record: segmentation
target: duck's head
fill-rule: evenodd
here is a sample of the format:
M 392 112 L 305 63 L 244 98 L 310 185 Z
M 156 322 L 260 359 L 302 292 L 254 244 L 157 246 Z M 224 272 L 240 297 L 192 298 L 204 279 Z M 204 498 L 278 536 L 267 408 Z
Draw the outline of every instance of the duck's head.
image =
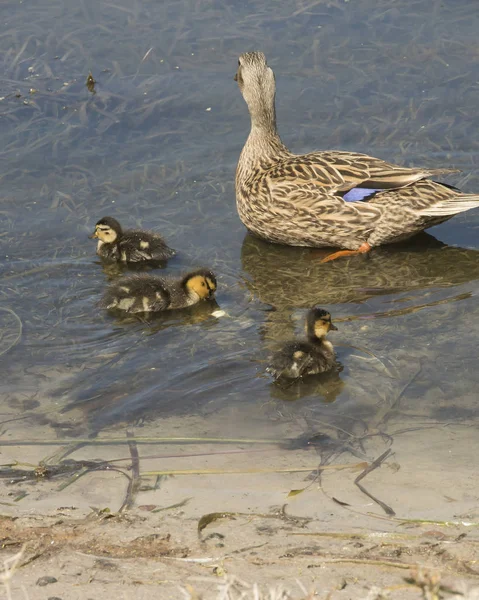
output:
M 205 269 L 201 269 L 187 274 L 183 279 L 182 284 L 187 292 L 196 294 L 201 299 L 208 299 L 214 296 L 217 286 L 217 281 L 215 275 L 209 270 Z
M 121 234 L 122 230 L 120 223 L 116 219 L 106 216 L 108 217 L 104 217 L 97 222 L 94 233 L 88 237 L 93 238 L 97 238 L 105 243 L 114 243 Z
M 272 111 L 272 117 L 274 117 L 275 78 L 272 70 L 267 64 L 265 55 L 261 52 L 248 52 L 240 55 L 238 62 L 238 69 L 234 78 L 237 82 L 240 90 L 249 108 L 253 121 L 255 116 L 260 115 L 266 110 Z
M 306 321 L 306 330 L 308 338 L 324 338 L 330 330 L 335 330 L 339 329 L 332 323 L 330 313 L 322 308 L 314 307 L 308 313 Z

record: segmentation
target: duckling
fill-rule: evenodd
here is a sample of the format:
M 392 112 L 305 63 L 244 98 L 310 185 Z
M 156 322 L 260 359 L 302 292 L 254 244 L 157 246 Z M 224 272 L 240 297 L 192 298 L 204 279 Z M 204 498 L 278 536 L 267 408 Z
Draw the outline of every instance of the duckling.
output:
M 266 370 L 276 379 L 280 378 L 295 379 L 308 375 L 318 374 L 331 370 L 336 364 L 335 352 L 331 343 L 325 338 L 330 330 L 338 330 L 332 322 L 330 313 L 318 307 L 314 307 L 307 313 L 306 324 L 307 341 L 289 341 L 271 357 L 271 363 Z
M 109 261 L 133 263 L 149 261 L 163 261 L 173 257 L 176 253 L 173 249 L 169 248 L 161 236 L 156 233 L 139 229 L 131 230 L 123 230 L 119 222 L 112 217 L 106 216 L 99 220 L 96 224 L 94 233 L 89 238 L 98 238 L 97 253 L 100 257 Z
M 217 287 L 216 276 L 209 269 L 198 269 L 179 278 L 164 277 L 147 274 L 137 274 L 122 278 L 108 287 L 99 305 L 101 308 L 122 310 L 131 313 L 154 312 L 186 308 L 199 302 L 213 297 Z

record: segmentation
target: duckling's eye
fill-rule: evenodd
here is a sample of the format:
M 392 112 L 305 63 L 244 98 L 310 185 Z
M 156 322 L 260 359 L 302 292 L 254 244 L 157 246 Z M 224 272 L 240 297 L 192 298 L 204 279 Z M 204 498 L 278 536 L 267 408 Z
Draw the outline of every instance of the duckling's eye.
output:
M 241 64 L 239 58 L 238 61 L 238 66 L 242 65 Z
M 206 285 L 204 281 L 202 282 L 201 283 L 202 288 L 203 287 L 207 286 Z

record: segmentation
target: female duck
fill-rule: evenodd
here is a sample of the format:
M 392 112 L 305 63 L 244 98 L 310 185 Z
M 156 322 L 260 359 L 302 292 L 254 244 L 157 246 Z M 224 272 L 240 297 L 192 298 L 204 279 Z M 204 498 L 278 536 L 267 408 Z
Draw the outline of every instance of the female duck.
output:
M 164 277 L 147 274 L 138 274 L 122 278 L 108 287 L 99 305 L 101 308 L 121 310 L 130 313 L 155 312 L 185 308 L 194 305 L 200 301 L 213 298 L 217 285 L 216 277 L 210 270 L 201 269 L 189 273 L 178 279 Z
M 308 375 L 318 374 L 331 370 L 336 364 L 335 352 L 331 343 L 325 338 L 330 330 L 338 330 L 332 322 L 330 313 L 323 309 L 314 306 L 307 314 L 306 325 L 307 341 L 292 341 L 287 343 L 277 352 L 273 356 L 267 370 L 276 379 L 280 378 L 295 379 Z
M 238 212 L 242 221 L 251 232 L 269 241 L 296 246 L 331 246 L 348 249 L 329 256 L 324 260 L 331 260 L 339 256 L 368 252 L 375 246 L 405 239 L 427 228 L 447 220 L 456 214 L 479 206 L 479 195 L 465 194 L 454 188 L 426 178 L 455 171 L 448 169 L 422 169 L 401 167 L 364 154 L 337 151 L 315 152 L 303 155 L 294 155 L 285 147 L 277 133 L 275 111 L 275 78 L 262 52 L 250 52 L 240 55 L 236 79 L 250 112 L 251 130 L 238 162 L 236 177 L 236 196 Z
M 138 229 L 132 230 L 123 230 L 120 224 L 116 219 L 106 216 L 99 220 L 95 227 L 95 231 L 89 238 L 98 238 L 97 250 L 97 254 L 102 258 L 109 261 L 132 263 L 151 261 L 163 261 L 173 257 L 176 253 L 173 249 L 169 248 L 161 236 L 153 232 Z

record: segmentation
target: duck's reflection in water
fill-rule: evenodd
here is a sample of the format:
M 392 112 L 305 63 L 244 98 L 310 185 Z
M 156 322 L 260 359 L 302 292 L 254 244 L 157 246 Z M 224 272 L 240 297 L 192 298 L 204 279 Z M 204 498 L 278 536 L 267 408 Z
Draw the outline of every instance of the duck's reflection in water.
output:
M 370 254 L 323 264 L 320 260 L 323 250 L 282 246 L 268 243 L 248 234 L 244 238 L 241 257 L 245 285 L 251 293 L 263 303 L 271 306 L 272 310 L 268 312 L 262 331 L 265 339 L 281 341 L 294 337 L 293 309 L 349 303 L 359 303 L 375 296 L 433 287 L 448 287 L 464 283 L 479 278 L 479 251 L 448 246 L 425 232 L 407 242 L 378 248 Z M 334 309 L 330 309 L 334 319 Z

